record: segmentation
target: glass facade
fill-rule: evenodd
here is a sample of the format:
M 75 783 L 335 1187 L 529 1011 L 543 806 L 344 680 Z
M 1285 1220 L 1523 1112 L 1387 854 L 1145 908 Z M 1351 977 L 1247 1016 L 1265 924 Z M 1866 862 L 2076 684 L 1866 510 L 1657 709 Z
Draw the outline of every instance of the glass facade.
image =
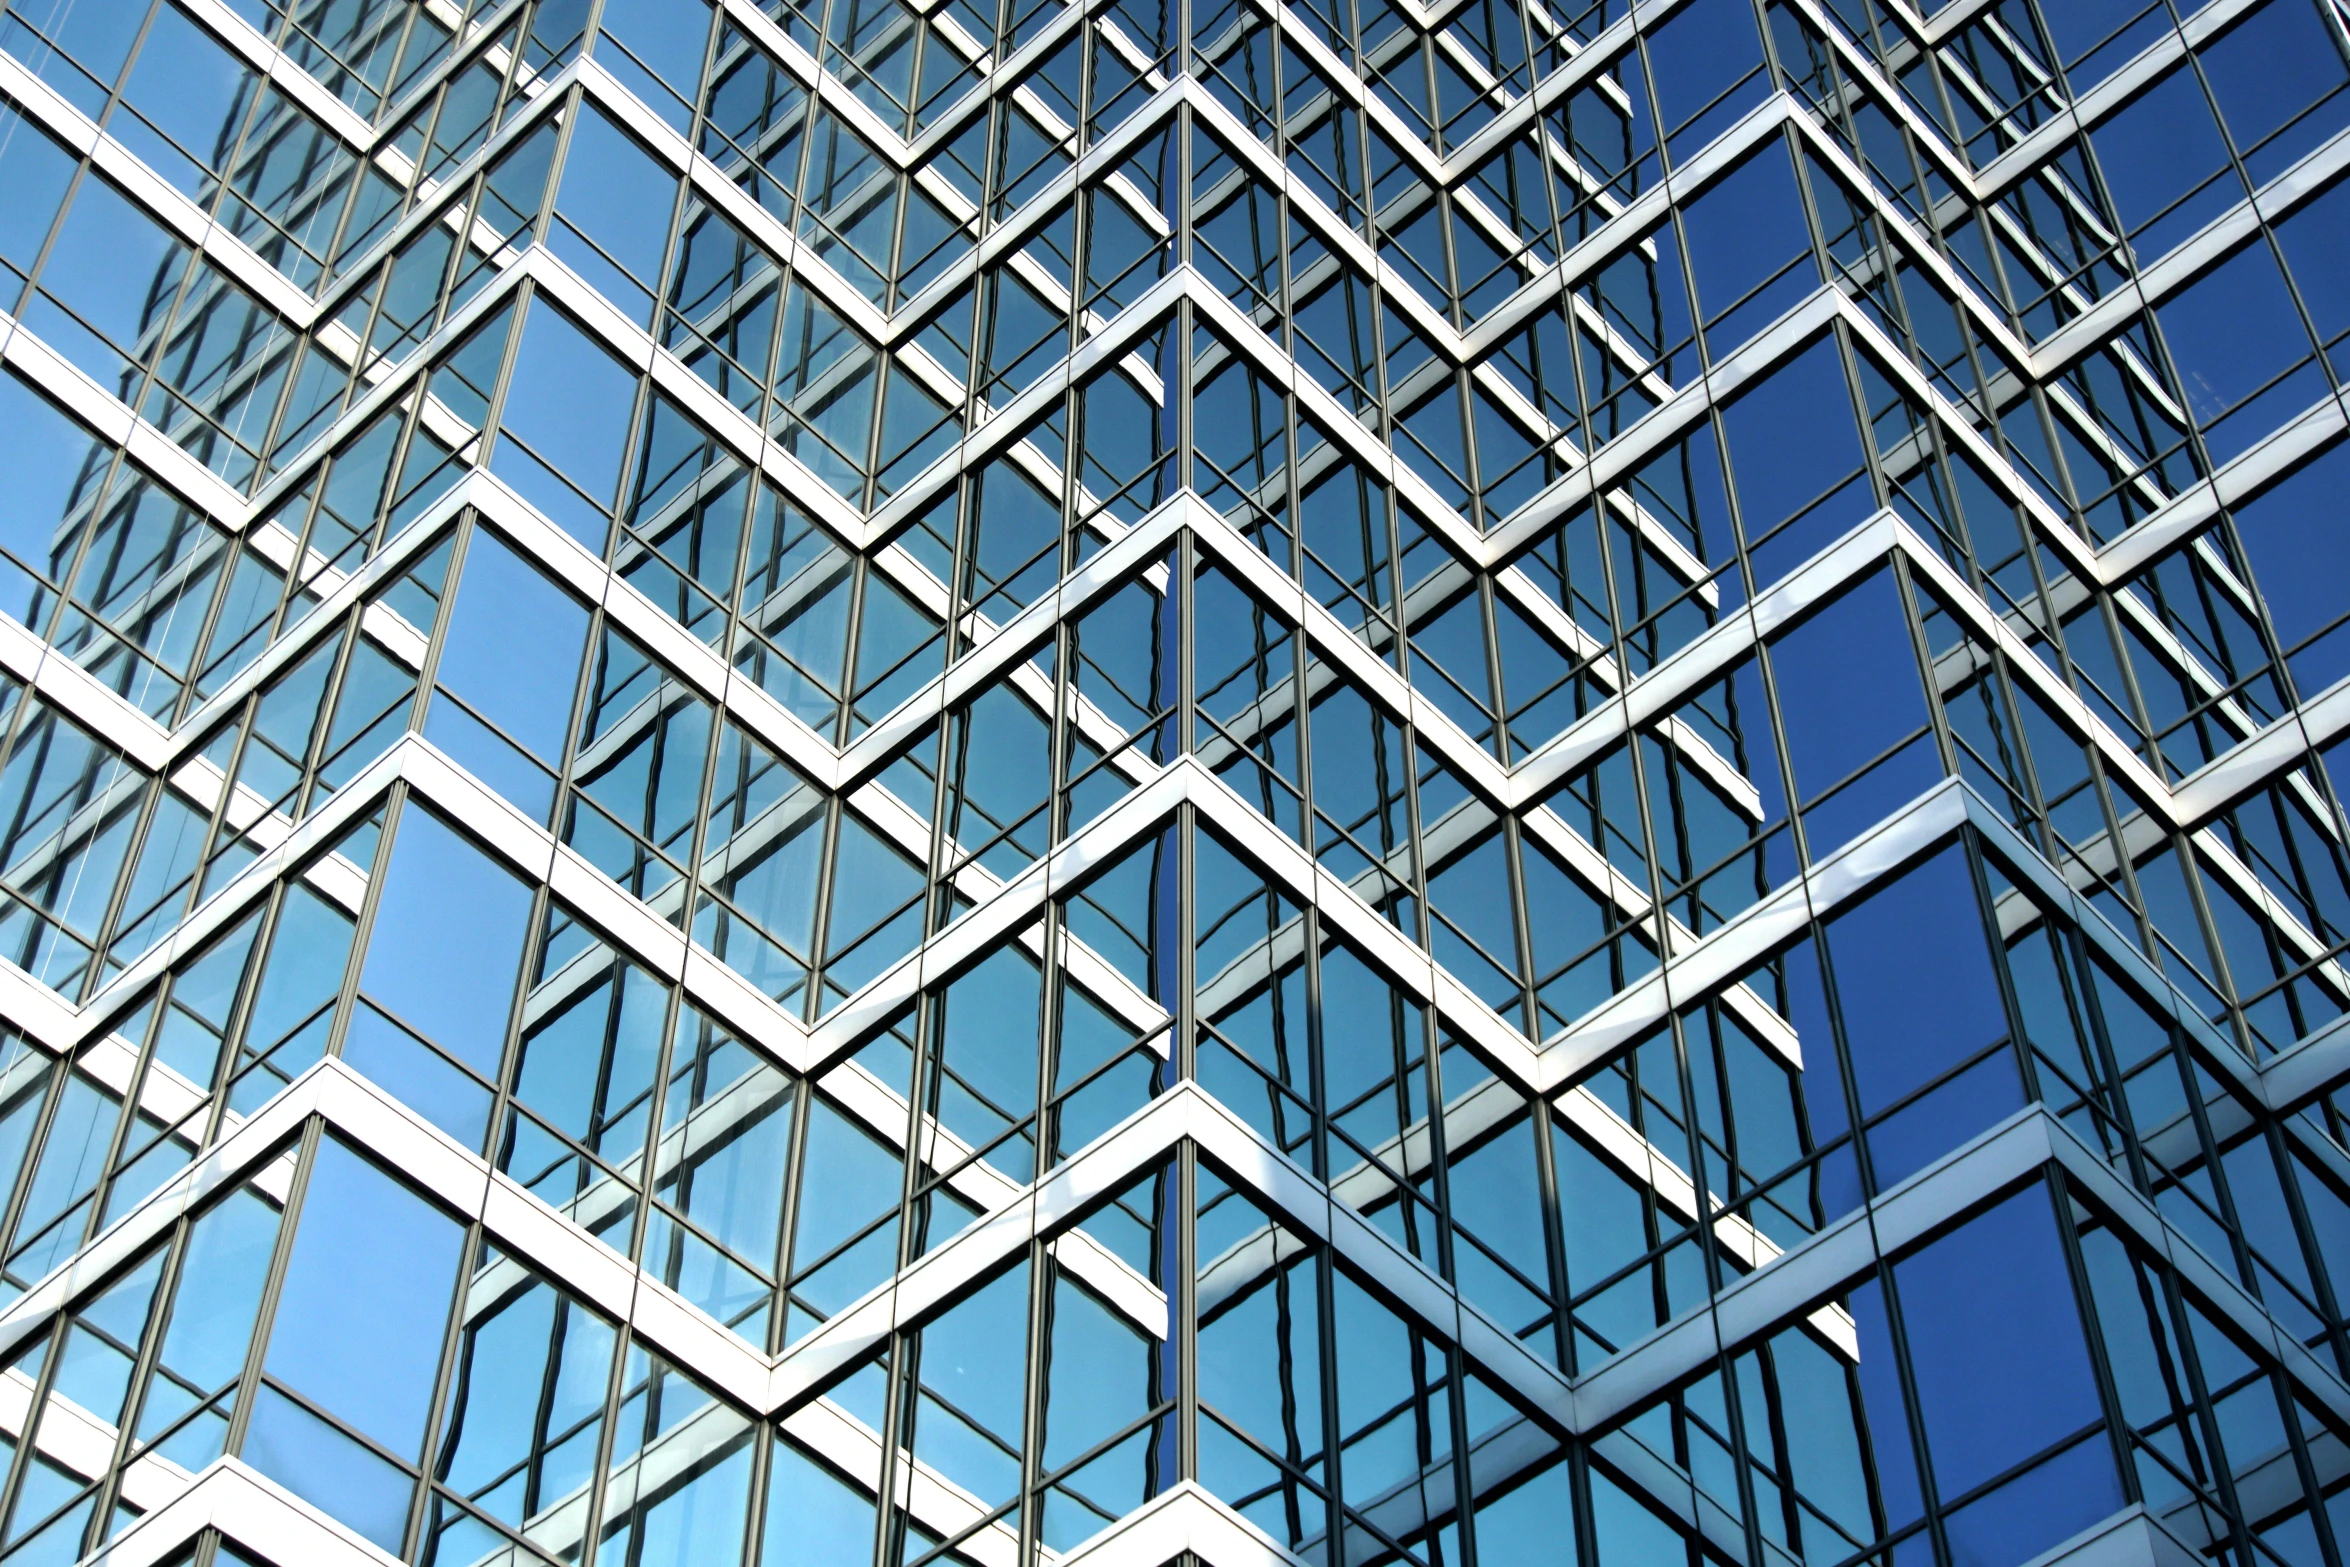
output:
M 0 1567 L 570 1567 L 2154 1567 L 2350 1567 L 2350 5 L 2304 0 L 9 0 L 0 5 Z

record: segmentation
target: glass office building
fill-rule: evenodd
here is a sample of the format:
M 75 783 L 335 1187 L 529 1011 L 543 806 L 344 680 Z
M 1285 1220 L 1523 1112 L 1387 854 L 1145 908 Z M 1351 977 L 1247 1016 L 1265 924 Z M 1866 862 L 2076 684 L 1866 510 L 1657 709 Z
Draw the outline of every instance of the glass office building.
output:
M 0 1566 L 871 1567 L 2346 1567 L 2350 1525 L 2350 6 L 2311 0 L 6 0 L 0 71 Z

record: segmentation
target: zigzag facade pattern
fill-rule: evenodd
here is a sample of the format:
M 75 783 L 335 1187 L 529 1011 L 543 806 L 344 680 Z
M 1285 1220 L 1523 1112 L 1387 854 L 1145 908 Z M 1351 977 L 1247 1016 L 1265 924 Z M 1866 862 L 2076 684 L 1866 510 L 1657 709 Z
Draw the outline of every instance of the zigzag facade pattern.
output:
M 10 3 L 0 34 L 0 1024 L 0 1562 L 292 1563 L 1519 1564 L 2350 1561 L 2350 844 L 2330 757 L 2350 728 L 2343 586 L 2350 18 L 2330 0 L 2115 9 L 2032 0 L 1701 0 L 867 4 L 867 0 L 157 0 L 80 10 Z

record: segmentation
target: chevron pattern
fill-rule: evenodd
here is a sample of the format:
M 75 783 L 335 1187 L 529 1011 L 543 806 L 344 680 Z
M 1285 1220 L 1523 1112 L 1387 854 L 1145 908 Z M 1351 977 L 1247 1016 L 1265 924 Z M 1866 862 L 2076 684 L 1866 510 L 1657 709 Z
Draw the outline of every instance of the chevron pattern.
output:
M 1013 0 L 139 0 L 88 8 L 8 2 L 0 37 L 0 711 L 0 1563 L 1366 1566 L 2350 1561 L 2350 966 L 2350 842 L 2328 759 L 2350 729 L 2342 232 L 2350 220 L 2350 15 L 2331 0 L 2227 0 L 2123 15 L 2079 0 Z

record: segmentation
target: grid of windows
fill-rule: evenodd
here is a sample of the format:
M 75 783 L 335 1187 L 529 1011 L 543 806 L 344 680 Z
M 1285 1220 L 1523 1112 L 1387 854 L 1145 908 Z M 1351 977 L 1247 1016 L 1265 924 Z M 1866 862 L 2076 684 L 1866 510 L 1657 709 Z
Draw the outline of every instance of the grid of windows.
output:
M 6 0 L 0 7 L 0 1564 L 1072 1567 L 2009 1567 L 2058 1558 L 2350 1567 L 2350 534 L 2350 9 L 2322 0 Z

